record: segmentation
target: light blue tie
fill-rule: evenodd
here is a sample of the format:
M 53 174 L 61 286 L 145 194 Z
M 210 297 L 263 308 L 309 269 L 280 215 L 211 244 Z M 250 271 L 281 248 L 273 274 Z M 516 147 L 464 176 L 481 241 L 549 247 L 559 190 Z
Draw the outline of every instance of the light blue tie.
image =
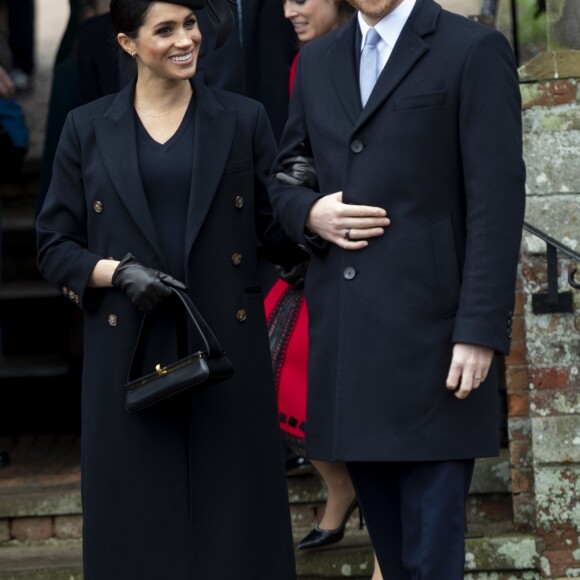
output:
M 360 86 L 361 100 L 363 108 L 366 104 L 378 77 L 378 52 L 376 46 L 381 37 L 374 28 L 370 28 L 367 33 L 364 46 L 362 50 L 360 64 Z

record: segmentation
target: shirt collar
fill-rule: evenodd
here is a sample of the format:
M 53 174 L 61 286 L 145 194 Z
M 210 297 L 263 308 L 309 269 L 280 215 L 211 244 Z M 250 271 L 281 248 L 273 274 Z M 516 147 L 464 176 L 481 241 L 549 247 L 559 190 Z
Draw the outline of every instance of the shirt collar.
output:
M 374 28 L 379 34 L 382 40 L 392 49 L 396 42 L 415 4 L 416 0 L 403 0 L 403 2 L 376 24 Z M 365 39 L 368 31 L 371 27 L 363 19 L 359 10 L 358 17 L 358 21 L 361 32 L 362 41 L 361 46 L 361 51 L 364 44 Z

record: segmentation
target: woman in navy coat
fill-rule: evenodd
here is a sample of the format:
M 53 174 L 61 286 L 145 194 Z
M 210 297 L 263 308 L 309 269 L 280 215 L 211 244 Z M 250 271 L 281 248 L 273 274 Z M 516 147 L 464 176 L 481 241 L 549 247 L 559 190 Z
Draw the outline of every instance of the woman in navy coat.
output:
M 37 223 L 39 267 L 43 275 L 84 311 L 84 361 L 82 407 L 82 489 L 84 524 L 84 580 L 193 580 L 293 580 L 295 576 L 287 494 L 277 421 L 271 365 L 255 251 L 260 242 L 278 264 L 302 261 L 301 251 L 274 225 L 264 182 L 275 152 L 275 142 L 263 106 L 245 97 L 210 89 L 193 79 L 201 38 L 193 10 L 203 6 L 203 0 L 175 0 L 171 3 L 112 0 L 111 13 L 121 47 L 137 62 L 137 79 L 117 94 L 104 97 L 69 113 L 56 156 L 52 183 Z M 149 363 L 176 360 L 186 348 L 187 340 L 179 340 L 169 293 L 162 279 L 176 285 L 183 284 L 234 364 L 235 375 L 224 383 L 132 415 L 124 408 L 124 385 L 144 310 L 150 312 L 155 327 L 148 343 Z

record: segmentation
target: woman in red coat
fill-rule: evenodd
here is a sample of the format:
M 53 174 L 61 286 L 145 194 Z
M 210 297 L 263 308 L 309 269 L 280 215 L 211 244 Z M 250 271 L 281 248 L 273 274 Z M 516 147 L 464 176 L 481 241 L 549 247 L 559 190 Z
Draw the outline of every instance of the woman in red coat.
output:
M 308 315 L 302 287 L 307 267 L 307 262 L 289 272 L 284 272 L 266 297 L 265 303 L 276 382 L 280 427 L 290 449 L 299 454 L 303 454 L 306 420 L 308 338 Z M 357 506 L 356 494 L 345 464 L 340 462 L 312 461 L 313 465 L 324 479 L 328 493 L 326 506 L 322 520 L 298 545 L 298 549 L 316 549 L 338 542 L 343 538 L 345 525 Z M 345 0 L 284 0 L 284 15 L 293 25 L 301 48 L 306 43 L 346 23 L 354 12 L 354 8 Z M 315 172 L 301 160 L 289 165 L 286 179 L 316 180 Z M 290 70 L 289 88 L 292 93 L 296 66 L 300 52 L 295 57 Z M 372 580 L 383 580 L 377 562 Z

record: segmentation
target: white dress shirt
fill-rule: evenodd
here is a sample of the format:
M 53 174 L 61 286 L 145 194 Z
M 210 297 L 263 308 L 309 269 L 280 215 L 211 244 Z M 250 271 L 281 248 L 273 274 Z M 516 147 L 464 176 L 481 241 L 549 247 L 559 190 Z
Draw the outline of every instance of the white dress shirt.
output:
M 377 23 L 374 27 L 381 39 L 377 44 L 377 49 L 379 61 L 380 71 L 384 68 L 391 54 L 395 44 L 415 4 L 415 0 L 404 0 L 401 4 Z M 358 17 L 358 22 L 360 27 L 362 39 L 360 48 L 361 52 L 365 43 L 366 35 L 368 31 L 371 27 L 365 22 L 359 10 Z

